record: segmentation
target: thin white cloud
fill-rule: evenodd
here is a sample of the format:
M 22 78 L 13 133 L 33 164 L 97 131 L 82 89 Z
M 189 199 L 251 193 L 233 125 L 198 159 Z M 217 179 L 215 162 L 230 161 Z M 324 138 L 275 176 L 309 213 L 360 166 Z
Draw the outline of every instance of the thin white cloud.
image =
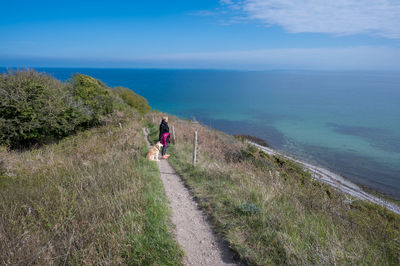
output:
M 122 57 L 111 54 L 101 56 L 95 55 L 89 55 L 77 57 L 59 57 L 38 55 L 12 55 L 0 52 L 0 66 L 84 66 L 107 67 L 139 67 L 172 68 L 238 69 L 251 70 L 290 69 L 331 70 L 365 70 L 400 71 L 400 48 L 394 48 L 382 46 L 359 46 L 357 47 L 335 48 L 285 48 L 254 50 L 221 51 L 211 52 L 202 52 L 167 54 L 158 54 L 138 56 L 133 54 Z
M 344 35 L 365 34 L 390 38 L 400 38 L 400 0 L 244 0 L 238 1 L 224 0 L 220 1 L 222 5 L 232 8 L 236 13 L 239 8 L 249 19 L 255 19 L 266 25 L 277 25 L 282 27 L 292 33 L 301 33 L 305 32 L 314 33 L 326 33 L 336 35 Z
M 215 16 L 220 14 L 219 12 L 210 10 L 199 10 L 197 11 L 189 12 L 188 15 L 198 16 L 202 16 L 206 17 L 209 16 Z
M 291 48 L 237 51 L 210 52 L 208 53 L 187 53 L 156 55 L 142 58 L 140 60 L 147 61 L 164 62 L 174 67 L 191 66 L 189 67 L 224 68 L 249 69 L 255 70 L 276 69 L 315 69 L 368 70 L 400 70 L 400 49 L 386 47 L 361 46 L 357 47 L 337 48 Z

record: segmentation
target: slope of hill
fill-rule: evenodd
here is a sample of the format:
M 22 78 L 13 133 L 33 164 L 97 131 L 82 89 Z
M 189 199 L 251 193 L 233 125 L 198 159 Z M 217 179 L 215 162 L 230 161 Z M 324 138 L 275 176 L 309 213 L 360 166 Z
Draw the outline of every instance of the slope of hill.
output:
M 133 103 L 127 104 L 107 86 L 92 77 L 76 74 L 70 83 L 63 84 L 44 74 L 28 71 L 1 75 L 0 80 L 0 111 L 1 144 L 0 149 L 0 264 L 9 265 L 89 264 L 174 265 L 182 264 L 183 253 L 172 236 L 169 218 L 169 210 L 157 167 L 145 159 L 147 149 L 142 132 L 142 117 L 134 107 L 137 103 L 143 113 L 148 103 L 133 93 L 130 99 L 138 97 Z
M 173 236 L 168 205 L 156 165 L 144 159 L 147 149 L 142 130 L 144 125 L 150 129 L 149 139 L 154 142 L 158 139 L 157 123 L 161 119 L 162 113 L 147 113 L 150 109 L 145 99 L 124 89 L 113 90 L 94 78 L 78 74 L 65 84 L 45 75 L 30 72 L 15 75 L 3 74 L 0 79 L 0 154 L 0 260 L 2 264 L 98 264 L 179 265 L 183 263 L 183 253 Z M 240 137 L 236 138 L 191 121 L 170 116 L 169 124 L 175 128 L 176 139 L 169 149 L 170 162 L 197 199 L 200 207 L 210 218 L 215 229 L 245 262 L 256 265 L 285 264 L 353 264 L 396 265 L 400 264 L 400 216 L 378 205 L 366 202 L 344 193 L 314 179 L 300 164 L 276 154 L 268 154 L 248 144 Z M 198 150 L 196 167 L 192 165 L 193 131 L 198 131 Z
M 311 174 L 298 163 L 278 155 L 269 155 L 241 140 L 193 122 L 170 117 L 169 125 L 174 127 L 177 142 L 171 148 L 169 161 L 191 189 L 201 208 L 210 216 L 217 231 L 226 238 L 232 248 L 245 260 L 251 264 L 263 265 L 276 264 L 354 264 L 395 265 L 400 262 L 400 216 L 378 205 L 366 202 L 337 190 L 312 178 Z M 192 164 L 193 131 L 198 131 L 198 160 L 194 168 Z M 156 126 L 150 124 L 155 139 L 157 131 Z

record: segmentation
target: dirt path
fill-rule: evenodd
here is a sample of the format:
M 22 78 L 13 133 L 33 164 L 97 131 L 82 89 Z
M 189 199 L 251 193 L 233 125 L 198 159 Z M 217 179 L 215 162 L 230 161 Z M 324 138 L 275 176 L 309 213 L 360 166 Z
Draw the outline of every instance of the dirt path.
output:
M 186 254 L 185 265 L 240 265 L 234 259 L 234 254 L 225 243 L 219 241 L 208 222 L 206 217 L 197 207 L 197 205 L 189 191 L 184 185 L 181 179 L 176 173 L 170 165 L 167 160 L 163 160 L 157 162 L 166 194 L 170 202 L 170 206 L 172 211 L 171 220 L 176 226 L 175 232 L 177 241 Z M 147 133 L 145 129 L 143 131 L 148 145 L 150 145 L 147 139 Z

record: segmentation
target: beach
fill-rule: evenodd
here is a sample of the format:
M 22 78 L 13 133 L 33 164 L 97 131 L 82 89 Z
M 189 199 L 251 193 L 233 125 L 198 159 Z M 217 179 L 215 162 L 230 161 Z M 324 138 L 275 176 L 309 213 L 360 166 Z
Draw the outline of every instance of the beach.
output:
M 361 188 L 355 184 L 347 180 L 343 177 L 327 169 L 304 162 L 284 154 L 278 152 L 272 149 L 258 144 L 250 141 L 248 141 L 250 144 L 255 146 L 264 152 L 270 155 L 278 155 L 284 157 L 302 165 L 304 168 L 310 172 L 315 180 L 318 180 L 327 184 L 342 192 L 368 202 L 374 203 L 386 208 L 391 211 L 397 214 L 400 214 L 400 206 L 394 203 L 390 202 L 366 192 Z

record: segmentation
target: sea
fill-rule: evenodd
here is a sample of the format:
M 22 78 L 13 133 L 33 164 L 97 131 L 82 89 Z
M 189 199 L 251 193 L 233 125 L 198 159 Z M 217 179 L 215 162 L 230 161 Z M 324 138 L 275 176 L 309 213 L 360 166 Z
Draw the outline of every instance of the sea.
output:
M 287 71 L 256 71 L 153 69 L 56 68 L 35 68 L 41 72 L 46 72 L 61 80 L 66 81 L 75 73 L 87 74 L 100 80 L 109 86 L 124 86 L 145 97 L 153 108 L 182 118 L 195 119 L 210 127 L 232 134 L 248 134 L 264 139 L 272 148 L 302 160 L 328 169 L 363 187 L 392 197 L 400 201 L 400 72 L 316 71 L 303 71 L 299 70 Z M 4 67 L 1 72 L 7 71 Z

